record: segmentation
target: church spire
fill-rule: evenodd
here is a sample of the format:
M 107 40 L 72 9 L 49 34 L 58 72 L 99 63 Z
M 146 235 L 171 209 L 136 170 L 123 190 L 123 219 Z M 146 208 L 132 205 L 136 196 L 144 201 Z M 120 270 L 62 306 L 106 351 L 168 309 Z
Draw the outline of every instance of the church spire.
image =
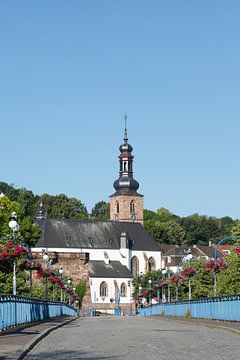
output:
M 133 174 L 133 162 L 134 156 L 132 155 L 133 147 L 128 143 L 127 124 L 127 117 L 126 114 L 124 118 L 125 122 L 125 127 L 124 131 L 123 144 L 119 148 L 120 152 L 119 159 L 119 177 L 113 184 L 115 189 L 115 193 L 110 196 L 110 220 L 120 221 L 125 222 L 137 222 L 143 225 L 143 195 L 139 194 L 137 191 L 139 187 L 139 183 L 134 179 Z

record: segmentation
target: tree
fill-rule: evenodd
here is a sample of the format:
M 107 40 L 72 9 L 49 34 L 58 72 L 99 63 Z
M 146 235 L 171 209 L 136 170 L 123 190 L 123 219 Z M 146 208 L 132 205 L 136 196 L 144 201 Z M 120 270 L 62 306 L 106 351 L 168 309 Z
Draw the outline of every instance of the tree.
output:
M 88 219 L 88 215 L 86 207 L 81 203 L 81 201 L 75 198 L 68 198 L 66 195 L 62 194 L 54 196 L 46 194 L 43 194 L 41 198 L 47 213 L 48 218 L 61 219 Z
M 91 214 L 93 218 L 101 220 L 109 220 L 110 216 L 110 207 L 109 203 L 103 202 L 105 201 L 101 201 L 97 203 L 96 203 L 92 210 Z
M 82 302 L 87 290 L 87 285 L 86 281 L 80 281 L 77 285 L 75 291 L 78 297 L 79 305 L 79 310 L 82 306 Z
M 227 267 L 225 271 L 220 272 L 217 276 L 217 291 L 218 295 L 233 294 L 239 294 L 240 292 L 240 281 L 239 283 L 240 275 L 240 255 L 237 254 L 234 246 L 230 254 L 226 256 Z
M 20 226 L 19 233 L 18 231 L 17 237 L 19 242 L 26 242 L 30 246 L 34 246 L 36 242 L 41 236 L 41 231 L 39 225 L 35 224 L 30 216 L 25 216 L 25 212 L 22 206 L 18 202 L 14 201 L 10 201 L 7 197 L 8 196 L 4 196 L 0 198 L 0 237 L 12 238 L 12 232 L 8 225 L 10 217 L 12 212 L 15 211 L 17 215 L 17 220 Z

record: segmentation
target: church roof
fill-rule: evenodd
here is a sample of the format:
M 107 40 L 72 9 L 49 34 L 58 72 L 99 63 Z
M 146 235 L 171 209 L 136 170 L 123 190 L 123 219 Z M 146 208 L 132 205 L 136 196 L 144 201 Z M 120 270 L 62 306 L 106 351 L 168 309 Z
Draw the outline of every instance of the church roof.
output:
M 41 219 L 37 221 L 43 232 L 42 236 L 34 247 L 61 248 L 78 248 L 109 249 L 120 249 L 120 237 L 122 232 L 126 232 L 129 245 L 130 248 L 134 250 L 149 251 L 160 251 L 159 245 L 148 232 L 144 229 L 142 225 L 138 223 L 126 222 L 104 221 L 80 220 L 65 220 Z
M 89 276 L 91 277 L 106 278 L 132 278 L 133 276 L 126 266 L 124 266 L 118 261 L 112 261 L 111 260 L 109 264 L 107 264 L 103 261 L 99 261 L 93 260 L 95 261 L 90 261 L 88 262 L 89 266 Z

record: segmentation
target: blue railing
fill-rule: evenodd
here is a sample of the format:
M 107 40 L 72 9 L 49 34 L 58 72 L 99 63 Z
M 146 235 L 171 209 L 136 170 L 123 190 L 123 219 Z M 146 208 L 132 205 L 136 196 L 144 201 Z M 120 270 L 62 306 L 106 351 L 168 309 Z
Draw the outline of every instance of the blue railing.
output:
M 140 309 L 138 315 L 141 316 L 162 315 L 173 316 L 185 317 L 189 310 L 192 318 L 214 319 L 223 320 L 240 321 L 240 293 L 235 295 L 228 295 L 220 297 L 210 298 L 205 298 L 196 300 L 186 301 L 182 301 L 171 303 L 163 303 L 145 307 Z
M 0 295 L 0 330 L 6 329 L 10 327 L 13 327 L 18 325 L 27 324 L 44 320 L 51 318 L 63 316 L 76 316 L 78 311 L 74 308 L 64 303 L 49 301 L 40 300 L 27 297 L 8 295 L 2 294 L 4 295 Z

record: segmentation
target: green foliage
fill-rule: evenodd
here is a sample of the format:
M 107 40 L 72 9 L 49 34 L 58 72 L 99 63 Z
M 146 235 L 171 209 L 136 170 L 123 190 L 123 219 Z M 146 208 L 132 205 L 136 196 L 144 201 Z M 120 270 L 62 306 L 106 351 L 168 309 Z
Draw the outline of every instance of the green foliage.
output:
M 110 207 L 109 203 L 103 202 L 105 201 L 101 201 L 97 203 L 96 203 L 92 210 L 91 214 L 93 218 L 100 220 L 109 220 L 110 218 Z
M 185 317 L 189 319 L 190 317 L 191 319 L 191 314 L 190 309 L 187 309 L 185 315 Z
M 154 271 L 148 272 L 144 274 L 134 277 L 133 282 L 132 281 L 134 288 L 133 296 L 136 296 L 139 292 L 139 286 L 143 287 L 142 288 L 142 290 L 150 288 L 149 287 L 149 280 L 150 278 L 152 282 L 151 285 L 154 288 L 156 285 L 157 281 L 161 278 L 162 274 L 162 271 L 160 270 L 156 270 Z M 154 294 L 153 292 L 153 296 L 156 296 L 156 290 Z
M 66 195 L 62 194 L 54 196 L 49 195 L 47 194 L 43 194 L 42 197 L 42 201 L 44 205 L 44 207 L 47 213 L 48 218 L 61 219 L 88 219 L 88 215 L 86 207 L 81 203 L 81 201 L 75 198 L 68 198 Z
M 18 217 L 17 220 L 20 226 L 20 230 L 17 234 L 17 238 L 20 243 L 23 241 L 27 243 L 29 246 L 33 246 L 40 237 L 41 235 L 41 231 L 38 225 L 34 223 L 31 217 L 25 217 L 25 212 L 23 208 L 19 203 L 15 201 L 11 201 L 5 196 L 0 198 L 0 237 L 12 238 L 12 232 L 8 225 L 11 214 L 14 210 L 16 212 Z
M 233 249 L 230 254 L 231 255 L 226 256 L 226 261 L 228 265 L 226 269 L 227 270 L 222 271 L 218 274 L 217 275 L 217 294 L 219 295 L 232 294 L 239 294 L 240 292 L 240 255 L 236 254 L 235 249 L 234 247 Z
M 87 285 L 86 281 L 81 281 L 77 284 L 75 292 L 79 300 L 79 307 L 80 309 L 82 305 L 82 301 L 86 293 L 87 289 Z

